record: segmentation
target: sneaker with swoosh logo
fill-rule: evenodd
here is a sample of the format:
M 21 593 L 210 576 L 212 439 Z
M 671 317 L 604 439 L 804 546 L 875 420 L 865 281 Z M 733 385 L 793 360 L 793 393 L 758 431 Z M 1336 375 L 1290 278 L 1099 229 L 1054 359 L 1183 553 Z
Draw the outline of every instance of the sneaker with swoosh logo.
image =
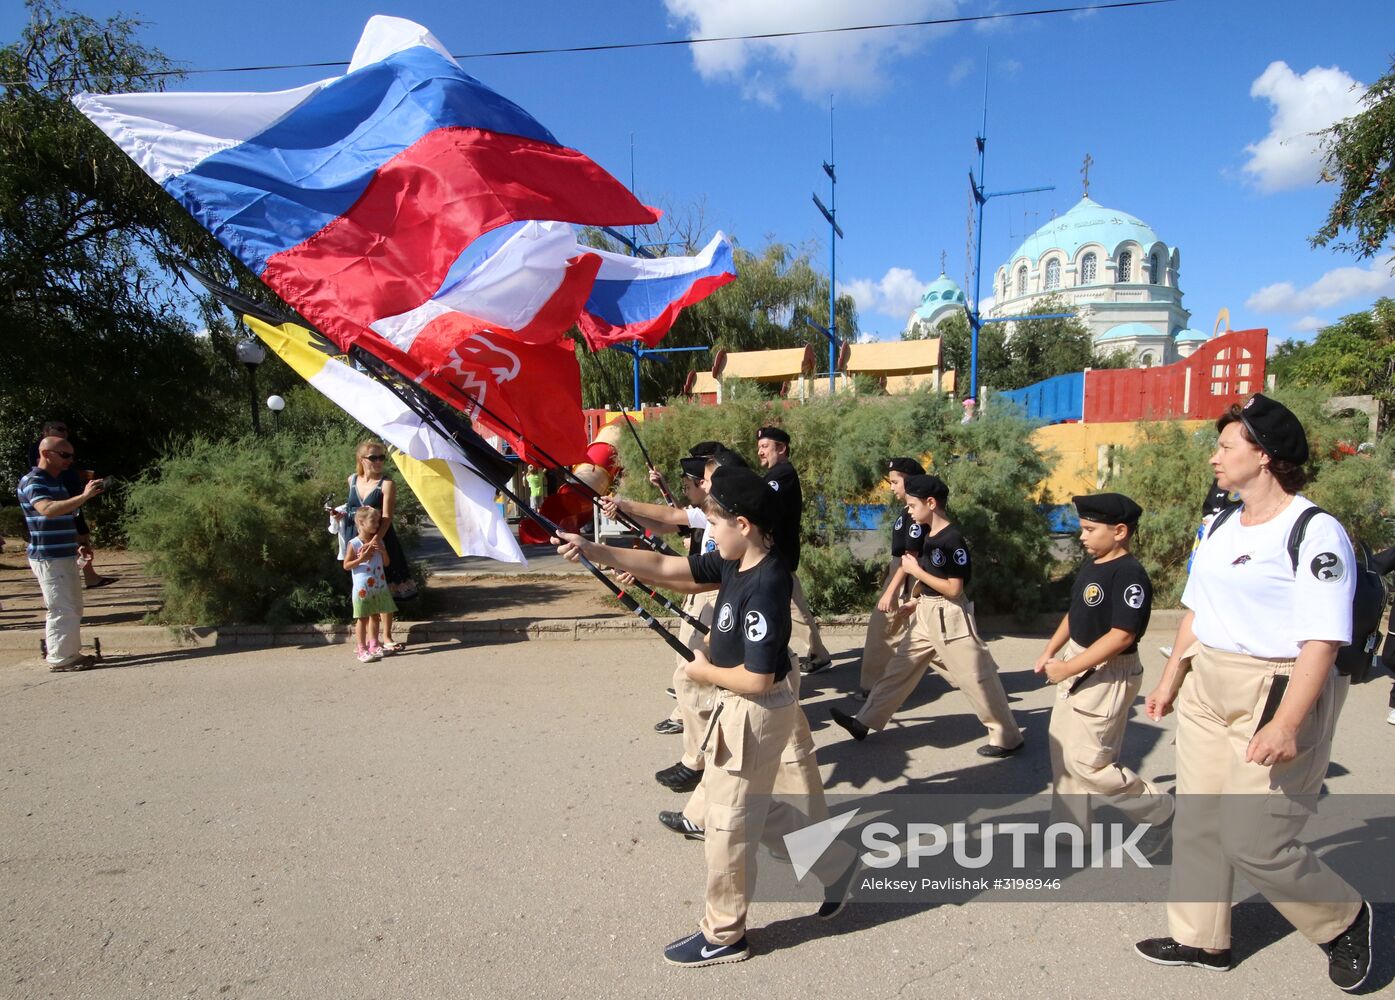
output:
M 695 968 L 719 964 L 739 962 L 750 957 L 750 952 L 745 935 L 731 945 L 716 945 L 707 941 L 701 930 L 689 936 L 675 941 L 664 949 L 664 958 L 669 964 L 689 968 Z

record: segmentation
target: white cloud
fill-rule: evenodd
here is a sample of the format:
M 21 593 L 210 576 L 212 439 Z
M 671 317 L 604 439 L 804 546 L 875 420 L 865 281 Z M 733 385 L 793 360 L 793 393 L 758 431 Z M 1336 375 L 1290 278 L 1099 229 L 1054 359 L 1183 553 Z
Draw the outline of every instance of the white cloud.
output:
M 1328 321 L 1316 316 L 1309 315 L 1304 317 L 1292 324 L 1292 328 L 1300 332 L 1309 333 L 1314 332 L 1328 325 Z
M 952 86 L 956 86 L 970 75 L 973 71 L 976 64 L 974 59 L 966 57 L 958 61 L 950 71 L 947 78 L 947 82 Z
M 1252 83 L 1250 97 L 1267 99 L 1272 106 L 1269 135 L 1244 148 L 1249 157 L 1243 168 L 1261 191 L 1272 192 L 1299 187 L 1318 182 L 1321 160 L 1316 133 L 1362 110 L 1361 98 L 1367 88 L 1338 67 L 1316 67 L 1299 76 L 1284 61 L 1275 61 Z
M 1337 268 L 1326 273 L 1301 291 L 1288 281 L 1270 285 L 1253 293 L 1246 301 L 1246 307 L 1260 313 L 1279 313 L 1308 314 L 1309 319 L 1314 311 L 1327 309 L 1353 299 L 1371 300 L 1385 295 L 1395 295 L 1395 276 L 1384 269 L 1383 263 L 1378 262 L 1369 268 L 1351 266 Z
M 903 322 L 919 304 L 928 284 L 920 279 L 908 268 L 891 267 L 880 280 L 862 279 L 839 283 L 839 293 L 850 295 L 856 303 L 860 313 L 878 313 Z
M 933 39 L 951 32 L 951 27 L 924 27 L 847 32 L 758 40 L 704 43 L 691 47 L 695 69 L 704 80 L 736 82 L 745 98 L 775 104 L 780 87 L 788 86 L 810 100 L 825 101 L 831 92 L 847 95 L 875 93 L 886 83 L 885 66 L 922 48 Z M 720 37 L 920 20 L 956 14 L 959 0 L 863 0 L 855 6 L 833 0 L 663 0 L 668 13 L 690 37 Z

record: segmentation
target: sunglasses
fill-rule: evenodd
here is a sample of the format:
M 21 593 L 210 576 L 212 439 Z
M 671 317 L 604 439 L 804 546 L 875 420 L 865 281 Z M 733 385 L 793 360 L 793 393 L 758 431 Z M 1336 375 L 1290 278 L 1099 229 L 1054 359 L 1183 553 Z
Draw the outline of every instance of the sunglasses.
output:
M 373 462 L 385 461 L 387 455 L 381 454 L 371 455 L 365 456 L 366 460 Z

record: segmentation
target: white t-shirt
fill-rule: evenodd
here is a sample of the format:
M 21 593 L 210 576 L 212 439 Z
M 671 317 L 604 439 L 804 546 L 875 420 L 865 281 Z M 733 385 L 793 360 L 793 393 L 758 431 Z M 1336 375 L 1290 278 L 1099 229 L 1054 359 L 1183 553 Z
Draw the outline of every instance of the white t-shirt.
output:
M 1338 521 L 1326 513 L 1316 515 L 1305 528 L 1296 574 L 1287 549 L 1288 538 L 1300 512 L 1315 505 L 1300 494 L 1276 518 L 1257 526 L 1241 525 L 1242 506 L 1199 544 L 1181 603 L 1195 612 L 1193 629 L 1197 639 L 1211 647 L 1269 659 L 1296 659 L 1300 644 L 1308 640 L 1351 642 L 1351 606 L 1355 585 L 1355 559 L 1349 539 Z
M 694 506 L 685 508 L 689 528 L 706 530 L 710 522 L 707 517 L 700 507 Z

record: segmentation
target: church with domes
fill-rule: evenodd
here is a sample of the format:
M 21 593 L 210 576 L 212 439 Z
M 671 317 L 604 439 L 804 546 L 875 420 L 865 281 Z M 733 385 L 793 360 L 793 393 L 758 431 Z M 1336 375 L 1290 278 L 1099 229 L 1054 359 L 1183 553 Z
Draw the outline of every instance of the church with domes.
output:
M 1126 351 L 1135 367 L 1165 365 L 1189 356 L 1210 337 L 1189 327 L 1190 312 L 1183 307 L 1180 280 L 1181 256 L 1177 247 L 1167 245 L 1149 225 L 1130 214 L 1098 204 L 1086 195 L 1072 209 L 1033 232 L 994 274 L 991 289 L 993 303 L 984 318 L 998 318 L 1035 313 L 1042 301 L 1053 298 L 1066 304 L 1090 330 L 1095 347 L 1101 352 Z M 908 321 L 908 330 L 921 323 L 936 327 L 946 316 L 964 308 L 964 294 L 943 272 L 930 286 Z

